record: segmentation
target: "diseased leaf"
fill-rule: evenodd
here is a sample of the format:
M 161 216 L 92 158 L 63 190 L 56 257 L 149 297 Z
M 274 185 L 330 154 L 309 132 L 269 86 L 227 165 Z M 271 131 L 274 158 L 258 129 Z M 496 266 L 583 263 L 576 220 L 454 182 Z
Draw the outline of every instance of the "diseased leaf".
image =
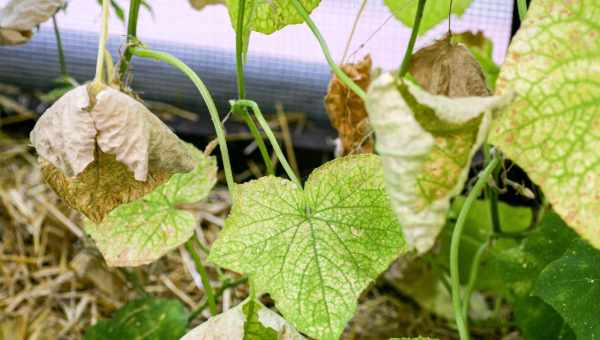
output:
M 600 320 L 598 316 L 600 305 L 600 250 L 596 249 L 584 240 L 575 239 L 561 257 L 547 266 L 541 273 L 537 279 L 533 293 L 554 307 L 559 314 L 565 319 L 575 332 L 578 340 L 594 340 L 600 338 Z
M 305 338 L 298 333 L 289 323 L 276 313 L 265 307 L 258 302 L 248 299 L 236 307 L 216 316 L 212 317 L 186 334 L 181 340 L 219 340 L 223 339 L 264 340 L 301 340 Z M 248 328 L 251 328 L 251 333 L 247 332 Z
M 427 1 L 425 5 L 424 11 L 419 30 L 419 35 L 423 34 L 440 23 L 448 19 L 449 12 L 450 8 L 451 0 L 435 0 L 431 1 Z M 414 0 L 384 0 L 384 2 L 398 20 L 408 27 L 413 27 L 418 1 Z M 474 0 L 453 0 L 451 13 L 461 17 Z
M 0 8 L 0 45 L 12 45 L 25 43 L 31 38 L 33 34 L 32 30 L 37 26 L 47 20 L 64 4 L 64 0 L 11 0 L 2 8 Z
M 461 33 L 452 33 L 452 42 L 461 43 L 465 45 L 481 67 L 485 78 L 488 89 L 493 91 L 501 68 L 493 61 L 493 42 L 489 39 L 485 37 L 482 31 L 479 31 L 475 33 L 469 31 Z
M 290 24 L 299 24 L 303 22 L 302 18 L 296 11 L 290 0 L 245 0 L 243 32 L 243 47 L 244 55 L 247 50 L 251 32 L 258 32 L 266 34 L 270 34 L 281 29 Z M 226 2 L 233 29 L 237 32 L 237 23 L 239 4 L 239 0 L 226 0 Z M 321 0 L 299 0 L 305 10 L 309 13 L 318 6 Z
M 195 169 L 188 173 L 174 175 L 165 183 L 159 186 L 152 192 L 133 202 L 122 205 L 110 212 L 101 224 L 95 224 L 89 221 L 85 222 L 85 230 L 92 236 L 109 266 L 136 266 L 153 262 L 170 250 L 187 241 L 192 234 L 197 221 L 191 213 L 183 209 L 182 205 L 198 202 L 206 197 L 216 182 L 217 167 L 215 158 L 206 156 L 192 146 L 187 146 L 192 150 L 197 162 Z
M 337 155 L 346 155 L 352 153 L 373 153 L 373 140 L 368 122 L 367 112 L 364 101 L 353 92 L 334 75 L 332 75 L 325 100 L 325 106 L 332 124 L 339 133 L 340 149 L 335 151 Z M 364 59 L 354 64 L 347 64 L 341 65 L 341 69 L 356 83 L 365 91 L 370 84 L 371 80 L 370 71 L 371 73 L 372 61 L 370 55 L 366 55 Z
M 131 339 L 159 340 L 172 339 L 179 339 L 184 333 L 186 329 L 188 321 L 188 312 L 182 304 L 178 300 L 172 299 L 159 299 L 151 297 L 147 297 L 132 301 L 123 307 L 117 310 L 111 319 L 100 321 L 88 329 L 85 334 L 84 340 Z
M 451 198 L 460 193 L 466 180 L 472 156 L 485 140 L 493 112 L 509 103 L 512 98 L 512 94 L 496 97 L 476 97 L 454 98 L 433 95 L 409 82 L 396 83 L 392 74 L 384 74 L 375 80 L 368 91 L 367 104 L 371 124 L 376 134 L 376 149 L 382 156 L 387 191 L 390 195 L 393 207 L 403 226 L 403 230 L 409 246 L 422 253 L 430 249 L 445 222 Z
M 600 138 L 598 134 L 600 123 L 600 84 L 596 81 L 600 76 L 600 36 L 597 24 L 600 20 L 600 1 L 566 1 L 538 0 L 532 2 L 525 21 L 510 45 L 508 54 L 497 83 L 497 93 L 504 93 L 514 89 L 518 94 L 516 101 L 502 113 L 493 126 L 490 141 L 495 144 L 510 158 L 526 171 L 530 178 L 541 187 L 546 197 L 565 222 L 596 247 L 600 249 L 600 152 Z
M 327 163 L 314 171 L 308 179 L 303 190 L 290 181 L 270 176 L 243 184 L 237 187 L 231 212 L 219 237 L 212 247 L 209 259 L 223 267 L 252 275 L 257 290 L 269 292 L 276 302 L 277 307 L 287 319 L 301 331 L 312 337 L 325 340 L 338 339 L 346 323 L 355 313 L 357 296 L 405 249 L 401 228 L 394 215 L 384 188 L 380 157 L 365 154 L 342 157 Z
M 94 96 L 90 96 L 88 87 L 84 85 L 70 91 L 62 97 L 41 116 L 31 133 L 31 141 L 39 155 L 44 179 L 69 206 L 80 211 L 93 221 L 100 222 L 108 212 L 121 204 L 132 201 L 146 194 L 175 174 L 187 172 L 195 168 L 196 162 L 186 145 L 163 123 L 139 102 L 107 86 Z

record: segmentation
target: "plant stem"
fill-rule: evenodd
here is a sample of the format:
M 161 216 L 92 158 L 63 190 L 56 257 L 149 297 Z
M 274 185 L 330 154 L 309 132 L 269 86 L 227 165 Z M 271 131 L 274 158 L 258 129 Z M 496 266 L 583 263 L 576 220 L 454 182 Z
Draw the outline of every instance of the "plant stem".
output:
M 264 117 L 261 112 L 259 107 L 257 103 L 253 101 L 249 100 L 238 100 L 233 103 L 233 106 L 239 105 L 251 108 L 259 123 L 264 131 L 285 171 L 289 178 L 298 185 L 299 188 L 302 188 L 301 182 L 300 182 L 292 168 L 288 162 L 279 145 L 276 138 L 273 133 Z
M 341 59 L 340 64 L 343 64 L 345 61 L 353 38 L 360 19 L 366 7 L 368 0 L 362 0 L 361 4 L 354 20 L 348 40 L 347 40 L 343 55 Z
M 460 291 L 460 286 L 459 263 L 458 259 L 459 253 L 460 240 L 468 213 L 473 203 L 486 184 L 488 178 L 499 162 L 498 158 L 494 158 L 479 175 L 478 180 L 465 201 L 458 218 L 453 231 L 451 240 L 450 257 L 450 269 L 452 292 L 452 302 L 458 330 L 461 340 L 468 340 L 469 336 L 467 322 L 463 316 L 461 304 Z
M 502 232 L 500 219 L 499 215 L 498 200 L 498 193 L 490 186 L 486 184 L 485 191 L 485 195 L 488 200 L 489 204 L 489 208 L 490 218 L 493 233 L 500 233 Z M 487 166 L 491 160 L 491 145 L 485 143 L 483 150 L 484 158 L 484 162 Z M 498 165 L 492 172 L 492 177 L 495 182 L 498 178 L 499 173 L 498 170 L 500 169 Z
M 131 43 L 135 39 L 137 38 L 137 25 L 140 6 L 143 0 L 130 0 L 130 5 L 128 14 L 127 31 L 127 43 Z M 128 44 L 124 52 L 123 58 L 120 63 L 119 68 L 119 73 L 121 82 L 124 82 L 129 66 L 132 57 L 131 48 Z
M 414 47 L 418 34 L 420 25 L 423 15 L 425 5 L 427 0 L 419 0 L 416 12 L 411 34 L 400 69 L 398 73 L 398 78 L 404 77 L 408 71 Z
M 528 10 L 526 0 L 517 0 L 517 5 L 519 18 L 521 23 L 523 22 L 526 16 Z
M 224 130 L 214 101 L 208 89 L 195 72 L 184 63 L 176 57 L 164 52 L 155 51 L 143 48 L 132 48 L 131 51 L 132 54 L 140 57 L 152 59 L 164 62 L 177 68 L 191 80 L 197 88 L 207 106 L 217 137 L 222 158 L 225 176 L 229 192 L 233 197 L 235 194 L 234 188 L 235 184 L 233 177 L 226 141 Z
M 192 256 L 196 269 L 200 275 L 210 312 L 213 316 L 218 313 L 214 294 L 208 275 L 207 271 L 203 265 L 200 257 L 196 251 L 193 244 L 194 236 L 186 242 L 185 246 L 187 250 Z
M 469 278 L 463 297 L 462 314 L 466 321 L 468 319 L 468 315 L 470 299 L 477 278 L 482 256 L 489 245 L 490 241 L 489 237 L 478 249 L 473 259 L 470 270 Z
M 222 286 L 217 289 L 215 293 L 215 297 L 220 297 L 226 289 L 233 288 L 245 283 L 249 281 L 247 276 L 244 276 L 234 281 L 227 281 L 223 282 Z M 190 322 L 203 312 L 203 311 L 208 305 L 208 301 L 206 300 L 194 310 L 190 314 L 188 321 Z
M 318 28 L 309 16 L 307 12 L 299 0 L 291 0 L 292 5 L 294 6 L 298 14 L 302 17 L 313 33 L 318 41 L 319 44 L 330 67 L 337 77 L 351 90 L 365 102 L 366 94 L 363 89 L 359 86 L 342 71 L 332 58 L 328 47 Z
M 245 99 L 244 63 L 243 53 L 244 45 L 244 31 L 243 26 L 244 22 L 245 0 L 239 0 L 238 10 L 238 14 L 236 30 L 236 75 L 238 94 L 238 99 Z M 256 142 L 264 162 L 266 168 L 267 174 L 274 175 L 274 167 L 262 136 L 259 132 L 257 127 L 254 121 L 246 110 L 240 110 L 239 113 L 248 127 L 253 137 Z
M 105 47 L 108 37 L 108 26 L 109 8 L 110 0 L 103 0 L 102 5 L 102 23 L 101 30 L 98 47 L 97 60 L 95 77 L 92 84 L 99 85 L 104 83 L 104 51 Z
M 67 68 L 64 54 L 64 50 L 60 33 L 56 17 L 56 12 L 52 17 L 53 26 L 56 40 L 59 60 L 60 70 L 61 75 L 64 76 L 68 76 Z

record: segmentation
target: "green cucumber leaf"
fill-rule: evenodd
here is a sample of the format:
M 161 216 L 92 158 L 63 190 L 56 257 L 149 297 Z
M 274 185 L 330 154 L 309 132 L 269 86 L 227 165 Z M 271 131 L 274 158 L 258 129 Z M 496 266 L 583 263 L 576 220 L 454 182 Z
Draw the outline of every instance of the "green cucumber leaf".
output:
M 110 212 L 101 223 L 95 224 L 88 220 L 85 224 L 85 230 L 95 241 L 109 266 L 135 266 L 149 263 L 154 261 L 170 250 L 187 241 L 192 234 L 197 221 L 191 213 L 182 209 L 183 205 L 198 202 L 207 196 L 216 182 L 217 167 L 215 158 L 206 156 L 194 147 L 190 146 L 193 155 L 198 163 L 195 169 L 188 173 L 175 174 L 165 183 L 159 186 L 152 192 L 133 202 L 119 206 Z
M 385 192 L 380 158 L 375 155 L 356 155 L 336 159 L 321 166 L 310 175 L 303 190 L 290 181 L 270 176 L 237 186 L 232 209 L 218 238 L 211 250 L 209 260 L 223 267 L 252 275 L 257 291 L 270 292 L 279 311 L 297 328 L 311 337 L 326 340 L 339 338 L 347 322 L 354 314 L 360 293 L 405 250 L 401 227 L 391 209 L 388 196 Z
M 574 229 L 594 246 L 600 249 L 600 136 L 597 131 L 600 124 L 600 84 L 596 81 L 600 76 L 600 38 L 598 32 L 598 23 L 600 19 L 600 1 L 569 1 L 537 0 L 532 3 L 522 27 L 513 39 L 497 83 L 497 93 L 503 93 L 509 90 L 516 90 L 518 96 L 511 106 L 505 110 L 494 124 L 490 136 L 490 141 L 495 144 L 510 158 L 526 171 L 530 178 L 541 187 L 547 199 L 570 227 Z
M 537 279 L 533 293 L 552 306 L 564 318 L 574 331 L 578 340 L 592 340 L 600 338 L 600 319 L 598 315 L 600 308 L 600 250 L 596 249 L 583 239 L 575 239 L 561 257 L 547 266 L 541 273 Z
M 296 331 L 288 322 L 275 312 L 263 306 L 261 303 L 249 298 L 240 304 L 233 308 L 216 316 L 212 317 L 186 334 L 181 340 L 214 339 L 272 340 L 304 340 L 305 338 Z
M 494 97 L 468 97 L 452 98 L 430 94 L 410 82 L 396 83 L 394 76 L 388 73 L 380 76 L 372 83 L 369 89 L 366 103 L 371 124 L 376 134 L 376 149 L 382 157 L 387 191 L 390 195 L 393 207 L 402 224 L 409 246 L 422 253 L 430 249 L 445 222 L 451 198 L 460 193 L 467 178 L 472 156 L 485 140 L 493 112 L 506 105 L 512 100 L 512 94 Z
M 111 319 L 100 321 L 85 331 L 84 340 L 129 339 L 161 340 L 168 339 L 179 339 L 184 333 L 187 326 L 189 313 L 183 305 L 178 300 L 172 299 L 161 299 L 150 297 L 147 297 L 132 301 L 116 311 Z
M 419 29 L 419 35 L 423 34 L 448 18 L 450 8 L 451 0 L 431 0 L 426 2 L 423 15 Z M 396 18 L 405 25 L 409 27 L 413 27 L 418 1 L 416 0 L 383 0 Z M 453 0 L 451 13 L 460 16 L 462 16 L 471 4 L 473 0 Z
M 525 340 L 576 340 L 574 332 L 565 321 L 552 307 L 536 296 L 528 296 L 524 298 L 518 298 L 512 302 L 514 316 L 515 322 Z
M 254 31 L 259 33 L 270 34 L 275 32 L 291 24 L 298 24 L 303 23 L 303 19 L 296 11 L 290 0 L 245 0 L 244 13 L 243 36 L 244 47 L 242 52 L 245 54 L 248 48 L 250 33 Z M 226 0 L 226 3 L 233 28 L 237 32 L 237 23 L 239 3 L 240 0 Z M 319 4 L 321 0 L 300 0 L 300 2 L 308 13 L 315 9 Z
M 548 264 L 557 259 L 564 253 L 571 242 L 577 236 L 562 220 L 556 213 L 548 212 L 544 217 L 535 230 L 517 245 L 511 248 L 503 250 L 496 254 L 494 260 L 497 270 L 509 288 L 511 294 L 520 297 L 524 297 L 529 295 L 532 289 L 536 279 L 541 272 Z

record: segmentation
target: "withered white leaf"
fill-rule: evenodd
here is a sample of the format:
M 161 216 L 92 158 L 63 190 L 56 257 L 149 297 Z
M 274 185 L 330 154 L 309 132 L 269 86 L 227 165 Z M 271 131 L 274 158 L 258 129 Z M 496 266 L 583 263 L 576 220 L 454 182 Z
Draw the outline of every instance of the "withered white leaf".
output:
M 387 191 L 390 195 L 392 205 L 398 217 L 409 245 L 420 253 L 426 252 L 433 244 L 445 221 L 450 199 L 461 191 L 466 180 L 471 159 L 476 150 L 481 146 L 487 135 L 493 112 L 506 105 L 513 99 L 511 93 L 498 97 L 475 97 L 453 98 L 434 95 L 409 82 L 396 82 L 393 75 L 389 74 L 382 75 L 374 81 L 368 92 L 367 107 L 371 124 L 376 134 L 376 148 L 382 157 Z
M 82 85 L 70 91 L 62 97 L 41 116 L 31 133 L 31 140 L 39 155 L 45 180 L 70 206 L 80 211 L 93 221 L 100 222 L 106 214 L 118 205 L 132 201 L 146 194 L 165 181 L 173 174 L 191 171 L 197 165 L 185 144 L 165 125 L 142 104 L 129 96 L 109 87 L 102 88 L 95 96 L 91 96 L 88 86 Z
M 13 45 L 27 42 L 32 37 L 32 30 L 38 25 L 46 21 L 63 5 L 64 0 L 10 0 L 6 6 L 0 9 L 0 45 Z

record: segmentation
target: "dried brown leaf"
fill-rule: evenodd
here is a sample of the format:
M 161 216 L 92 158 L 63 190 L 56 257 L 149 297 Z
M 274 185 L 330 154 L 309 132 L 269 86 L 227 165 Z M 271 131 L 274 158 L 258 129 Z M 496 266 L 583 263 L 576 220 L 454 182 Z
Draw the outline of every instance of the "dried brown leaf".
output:
M 437 95 L 444 95 L 450 97 L 489 96 L 490 92 L 486 85 L 485 77 L 478 62 L 465 46 L 451 42 L 448 36 L 430 45 L 421 49 L 414 54 L 411 59 L 410 74 L 415 78 L 419 85 L 432 94 Z
M 333 126 L 338 130 L 341 146 L 341 155 L 345 155 L 351 153 L 373 153 L 373 139 L 369 137 L 371 130 L 368 124 L 368 120 L 366 108 L 363 100 L 350 90 L 333 74 L 328 87 L 328 91 L 325 100 L 325 106 Z M 342 70 L 356 83 L 362 88 L 366 90 L 369 86 L 371 81 L 370 73 L 372 65 L 372 61 L 370 55 L 366 55 L 364 59 L 354 64 L 347 64 L 341 65 Z
M 70 206 L 80 211 L 93 221 L 100 222 L 106 214 L 119 205 L 132 201 L 145 195 L 176 173 L 189 172 L 195 167 L 196 163 L 185 144 L 164 124 L 139 102 L 120 92 L 108 87 L 101 89 L 95 97 L 90 96 L 88 86 L 80 86 L 68 92 L 46 111 L 38 121 L 31 134 L 31 140 L 39 155 L 44 179 Z

